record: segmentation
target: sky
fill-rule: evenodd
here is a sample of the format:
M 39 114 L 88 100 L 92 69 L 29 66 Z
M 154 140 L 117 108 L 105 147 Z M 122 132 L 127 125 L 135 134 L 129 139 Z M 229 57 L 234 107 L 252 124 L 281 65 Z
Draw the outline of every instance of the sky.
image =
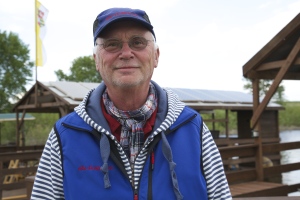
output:
M 54 72 L 60 69 L 67 74 L 75 58 L 92 55 L 93 47 L 93 39 L 92 26 L 96 17 L 101 11 L 113 7 L 126 7 L 144 9 L 149 17 L 154 29 L 160 50 L 159 66 L 154 71 L 153 80 L 164 87 L 236 91 L 250 93 L 243 89 L 244 84 L 242 67 L 247 62 L 268 42 L 300 12 L 300 0 L 209 0 L 108 0 L 76 0 L 39 0 L 49 11 L 46 23 L 47 31 L 43 42 L 47 57 L 46 65 L 37 68 L 37 81 L 58 81 Z M 0 30 L 18 34 L 19 38 L 29 47 L 31 60 L 35 61 L 34 0 L 0 0 Z M 285 99 L 292 101 L 300 101 L 300 81 L 282 81 L 285 88 Z M 30 87 L 35 83 L 31 82 Z

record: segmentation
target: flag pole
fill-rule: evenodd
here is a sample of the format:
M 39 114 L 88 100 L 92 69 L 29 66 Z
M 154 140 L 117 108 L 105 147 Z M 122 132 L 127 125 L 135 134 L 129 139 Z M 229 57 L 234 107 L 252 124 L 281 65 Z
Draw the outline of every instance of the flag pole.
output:
M 37 92 L 38 94 L 37 88 L 38 90 L 37 85 L 37 68 L 38 52 L 38 40 L 37 36 L 38 38 L 37 31 L 38 27 L 37 26 L 37 17 L 38 13 L 37 9 L 38 11 L 37 6 L 37 0 L 33 0 L 35 1 L 34 9 L 35 7 L 35 32 L 36 46 L 35 67 L 35 105 L 37 108 Z
M 34 11 L 35 15 L 35 32 L 36 48 L 36 54 L 35 58 L 36 56 L 35 63 L 35 79 L 37 83 L 37 68 L 38 52 L 38 37 L 37 33 L 38 29 L 37 24 L 37 15 L 38 15 L 37 11 L 38 13 L 37 9 L 38 11 L 37 6 L 37 0 L 35 0 L 35 7 L 34 5 L 35 9 L 35 13 Z

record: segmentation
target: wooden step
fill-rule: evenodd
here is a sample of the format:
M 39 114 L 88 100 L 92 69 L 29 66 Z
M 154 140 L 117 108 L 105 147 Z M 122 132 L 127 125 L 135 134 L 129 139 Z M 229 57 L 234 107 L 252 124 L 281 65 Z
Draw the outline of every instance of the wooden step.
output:
M 3 197 L 2 200 L 23 200 L 27 199 L 27 195 L 26 194 L 24 195 L 18 195 L 6 197 Z
M 266 182 L 252 181 L 253 182 L 248 182 L 230 185 L 230 190 L 233 197 L 254 197 L 273 196 L 287 196 L 289 189 L 287 185 L 282 185 L 284 184 Z

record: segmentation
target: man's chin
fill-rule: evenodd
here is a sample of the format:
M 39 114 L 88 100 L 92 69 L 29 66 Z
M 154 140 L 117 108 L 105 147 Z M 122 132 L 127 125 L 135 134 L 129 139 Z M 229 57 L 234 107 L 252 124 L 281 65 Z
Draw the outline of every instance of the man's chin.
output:
M 115 85 L 121 88 L 129 88 L 137 86 L 141 83 L 141 81 L 135 80 L 132 78 L 130 79 L 120 79 L 116 81 L 114 81 L 114 85 Z

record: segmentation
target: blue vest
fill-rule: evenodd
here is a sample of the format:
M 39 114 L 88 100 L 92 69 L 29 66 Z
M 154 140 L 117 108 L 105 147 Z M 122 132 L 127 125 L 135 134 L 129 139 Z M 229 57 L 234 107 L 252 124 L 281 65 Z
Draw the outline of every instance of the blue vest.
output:
M 110 138 L 111 153 L 108 162 L 109 176 L 111 187 L 105 189 L 103 180 L 104 176 L 101 170 L 103 163 L 100 153 L 99 141 L 91 133 L 96 131 L 87 124 L 74 112 L 62 118 L 56 123 L 55 127 L 60 146 L 63 166 L 63 184 L 65 199 L 78 200 L 89 200 L 100 199 L 107 200 L 134 199 L 135 195 L 141 200 L 171 200 L 176 199 L 173 189 L 172 180 L 170 174 L 169 165 L 162 152 L 162 143 L 160 135 L 156 136 L 148 156 L 141 175 L 138 191 L 135 192 L 125 171 L 122 162 L 120 163 L 119 155 L 113 142 Z M 186 106 L 176 122 L 167 130 L 166 135 L 172 151 L 174 161 L 176 164 L 175 170 L 180 191 L 186 200 L 200 199 L 208 199 L 207 194 L 206 182 L 202 170 L 201 146 L 202 124 L 202 120 L 198 113 Z M 151 163 L 151 156 L 153 150 L 154 156 L 154 164 Z

